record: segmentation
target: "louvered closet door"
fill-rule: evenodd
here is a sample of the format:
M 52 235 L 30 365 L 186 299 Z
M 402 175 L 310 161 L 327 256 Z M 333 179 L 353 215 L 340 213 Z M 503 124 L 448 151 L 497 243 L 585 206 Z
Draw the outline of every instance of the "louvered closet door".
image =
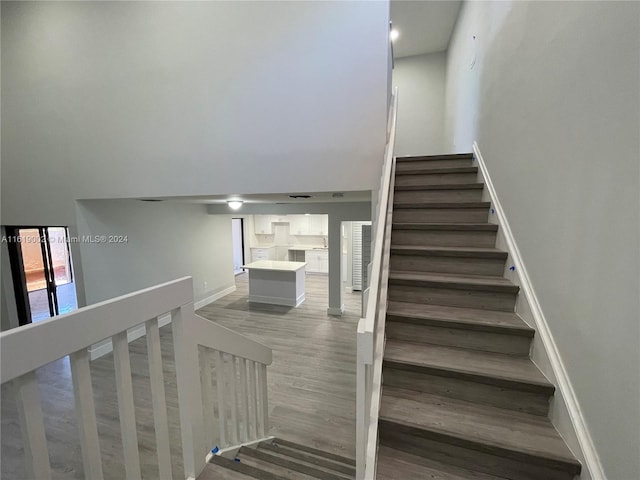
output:
M 352 284 L 353 290 L 363 290 L 363 266 L 362 259 L 363 261 L 362 253 L 363 249 L 362 234 L 362 229 L 364 222 L 352 222 L 352 267 Z

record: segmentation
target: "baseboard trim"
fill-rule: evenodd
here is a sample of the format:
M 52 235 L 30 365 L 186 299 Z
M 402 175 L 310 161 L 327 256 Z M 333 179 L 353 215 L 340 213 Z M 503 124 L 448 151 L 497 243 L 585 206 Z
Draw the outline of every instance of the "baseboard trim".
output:
M 237 286 L 232 285 L 209 296 L 195 303 L 194 306 L 195 311 L 235 291 Z M 110 339 L 98 344 L 92 345 L 89 349 L 90 359 L 94 360 L 112 352 L 113 349 L 111 340 Z M 145 335 L 146 333 L 145 324 L 140 325 L 135 327 L 127 332 L 127 338 L 129 343 Z M 171 323 L 171 317 L 170 313 L 166 313 L 158 318 L 158 326 L 162 327 Z
M 234 285 L 230 286 L 211 295 L 201 300 L 197 301 L 194 305 L 194 309 L 197 310 L 221 298 L 227 295 L 236 291 L 236 287 L 234 283 Z
M 545 316 L 536 294 L 509 224 L 481 153 L 478 144 L 474 141 L 473 146 L 474 157 L 477 162 L 482 176 L 500 227 L 509 251 L 521 289 L 524 294 L 530 308 L 535 323 L 535 327 L 545 349 L 552 369 L 558 382 L 557 386 L 561 393 L 568 412 L 587 467 L 592 476 L 592 480 L 607 480 L 604 471 L 572 385 Z

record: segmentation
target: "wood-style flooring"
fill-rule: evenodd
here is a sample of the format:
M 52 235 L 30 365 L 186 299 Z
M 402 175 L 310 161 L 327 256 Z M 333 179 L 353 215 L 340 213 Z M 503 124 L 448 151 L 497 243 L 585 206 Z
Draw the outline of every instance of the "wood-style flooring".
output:
M 237 291 L 201 309 L 197 313 L 265 344 L 273 349 L 273 364 L 268 370 L 268 381 L 271 434 L 347 457 L 353 457 L 355 444 L 355 406 L 356 328 L 360 313 L 360 293 L 345 294 L 345 314 L 341 317 L 327 316 L 327 276 L 307 275 L 306 301 L 299 308 L 294 308 L 248 303 L 248 288 L 246 274 L 236 276 Z M 84 478 L 74 410 L 73 392 L 68 358 L 64 358 L 40 369 L 37 373 L 43 405 L 53 479 L 80 479 Z M 112 354 L 93 361 L 91 369 L 105 479 L 124 479 L 114 370 Z M 143 479 L 158 479 L 145 338 L 141 338 L 130 344 L 139 446 Z M 24 457 L 15 401 L 8 384 L 2 387 L 0 477 L 4 480 L 27 480 L 24 468 Z M 170 325 L 160 329 L 170 430 L 173 473 L 175 479 L 183 479 L 175 374 Z

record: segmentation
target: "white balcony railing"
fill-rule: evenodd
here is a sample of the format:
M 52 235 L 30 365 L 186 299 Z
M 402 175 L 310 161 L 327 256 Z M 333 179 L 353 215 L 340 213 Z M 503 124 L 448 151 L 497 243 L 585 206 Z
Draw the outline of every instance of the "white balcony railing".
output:
M 375 478 L 378 443 L 378 421 L 380 406 L 382 382 L 382 366 L 385 338 L 385 322 L 387 303 L 387 291 L 389 267 L 389 253 L 391 234 L 391 216 L 392 212 L 395 164 L 394 152 L 398 98 L 397 87 L 393 94 L 391 108 L 389 113 L 388 136 L 374 222 L 372 244 L 372 258 L 369 275 L 369 286 L 365 291 L 363 297 L 364 313 L 358 324 L 357 335 L 356 439 L 356 480 L 371 480 Z
M 272 349 L 194 314 L 192 278 L 187 277 L 83 308 L 71 313 L 45 321 L 17 328 L 0 334 L 0 350 L 2 357 L 1 381 L 14 383 L 25 452 L 27 478 L 46 480 L 52 477 L 38 384 L 34 370 L 69 355 L 85 479 L 98 480 L 104 478 L 97 429 L 88 347 L 106 339 L 112 339 L 124 468 L 127 479 L 140 479 L 141 475 L 127 330 L 145 324 L 159 478 L 172 479 L 169 428 L 159 333 L 158 318 L 168 313 L 171 315 L 185 479 L 195 479 L 205 466 L 207 456 L 214 444 L 222 448 L 258 440 L 268 432 L 268 412 L 266 366 L 272 362 Z M 212 382 L 214 371 L 216 380 L 216 399 Z

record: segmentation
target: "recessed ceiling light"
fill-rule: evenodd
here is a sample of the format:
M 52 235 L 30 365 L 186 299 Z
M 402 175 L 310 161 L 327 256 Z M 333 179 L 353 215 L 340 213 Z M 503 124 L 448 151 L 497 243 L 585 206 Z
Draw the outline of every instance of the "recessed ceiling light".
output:
M 395 29 L 392 29 L 390 32 L 390 40 L 393 41 L 397 40 L 397 39 L 399 36 L 399 31 Z
M 232 201 L 227 201 L 228 206 L 232 209 L 235 210 L 237 210 L 242 206 L 243 202 L 244 201 L 234 200 L 230 200 Z

